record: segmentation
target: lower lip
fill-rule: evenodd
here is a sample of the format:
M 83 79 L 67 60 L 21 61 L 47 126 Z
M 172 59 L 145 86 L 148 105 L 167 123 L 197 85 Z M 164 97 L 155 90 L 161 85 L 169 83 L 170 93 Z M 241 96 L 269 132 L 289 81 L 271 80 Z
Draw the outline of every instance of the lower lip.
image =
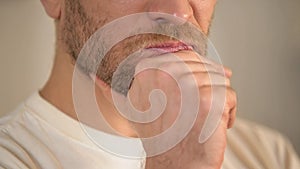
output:
M 166 53 L 173 53 L 185 50 L 192 50 L 191 47 L 185 46 L 178 46 L 174 47 L 160 47 L 154 48 L 156 47 L 152 48 L 147 48 L 150 49 L 155 50 Z

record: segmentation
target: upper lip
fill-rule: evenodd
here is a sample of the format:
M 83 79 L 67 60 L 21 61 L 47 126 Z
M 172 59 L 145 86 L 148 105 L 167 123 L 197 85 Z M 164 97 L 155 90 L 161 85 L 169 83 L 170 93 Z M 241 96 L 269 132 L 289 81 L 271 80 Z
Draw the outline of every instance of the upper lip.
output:
M 168 49 L 177 49 L 173 52 L 175 52 L 183 50 L 193 50 L 193 46 L 191 45 L 189 45 L 179 41 L 170 41 L 166 42 L 153 44 L 148 45 L 145 49 L 163 49 L 161 50 Z

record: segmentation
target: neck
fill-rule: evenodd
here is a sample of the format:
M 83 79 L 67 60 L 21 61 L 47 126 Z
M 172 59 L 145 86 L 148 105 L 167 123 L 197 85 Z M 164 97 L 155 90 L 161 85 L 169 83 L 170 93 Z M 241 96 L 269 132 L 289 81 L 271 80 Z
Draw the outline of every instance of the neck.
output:
M 75 63 L 71 56 L 67 54 L 58 52 L 55 58 L 54 65 L 51 75 L 49 79 L 46 84 L 40 92 L 41 97 L 42 97 L 58 109 L 63 113 L 64 113 L 75 120 L 79 121 L 75 110 L 73 102 L 72 85 L 72 80 L 74 68 Z M 135 132 L 131 128 L 129 122 L 121 116 L 110 102 L 106 100 L 102 93 L 100 89 L 96 87 L 95 91 L 97 98 L 97 102 L 105 119 L 115 131 L 124 136 L 128 136 L 133 137 L 135 136 Z M 83 122 L 91 127 L 100 129 L 102 127 L 96 127 L 104 124 L 91 124 Z
M 67 55 L 62 53 L 58 53 L 55 58 L 53 69 L 51 73 L 50 77 L 47 82 L 43 88 L 40 92 L 41 97 L 42 97 L 53 105 L 57 108 L 62 112 L 66 114 L 72 118 L 76 120 L 78 120 L 74 109 L 72 98 L 72 76 L 74 68 L 74 64 L 72 59 L 71 57 Z

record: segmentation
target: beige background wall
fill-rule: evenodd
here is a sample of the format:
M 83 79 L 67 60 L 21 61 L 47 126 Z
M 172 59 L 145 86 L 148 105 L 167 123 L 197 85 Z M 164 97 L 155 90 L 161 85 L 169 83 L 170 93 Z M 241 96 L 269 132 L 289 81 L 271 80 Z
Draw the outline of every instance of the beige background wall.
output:
M 233 86 L 237 91 L 239 98 L 239 115 L 277 129 L 289 137 L 292 140 L 300 155 L 300 0 L 220 0 L 218 5 L 212 32 L 211 31 L 212 39 L 223 60 L 224 64 L 232 68 L 234 73 L 233 78 Z
M 40 88 L 47 78 L 52 64 L 54 40 L 54 28 L 52 22 L 44 13 L 39 0 L 1 0 L 0 5 L 0 78 L 1 85 L 0 90 L 0 114 L 6 113 L 13 109 L 16 105 L 24 99 L 31 93 L 37 89 Z
M 249 1 L 237 0 L 219 0 L 211 33 L 211 38 L 219 52 L 225 64 L 234 70 L 233 84 L 239 95 L 239 116 L 248 118 L 272 127 L 282 132 L 290 138 L 300 154 L 300 34 L 300 0 L 253 0 Z M 54 34 L 53 23 L 44 13 L 38 0 L 1 0 L 0 5 L 0 75 L 1 79 L 0 98 L 0 115 L 9 112 L 20 102 L 33 92 L 42 87 L 49 74 L 52 63 L 54 48 Z

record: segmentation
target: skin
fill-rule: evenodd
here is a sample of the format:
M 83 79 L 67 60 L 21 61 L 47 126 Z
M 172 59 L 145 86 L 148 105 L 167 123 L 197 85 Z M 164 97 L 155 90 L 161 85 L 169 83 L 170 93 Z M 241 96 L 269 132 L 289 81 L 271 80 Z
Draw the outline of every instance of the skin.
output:
M 184 18 L 195 25 L 206 34 L 208 34 L 216 0 L 173 0 L 171 1 L 161 0 L 56 0 L 41 0 L 47 14 L 55 20 L 57 34 L 56 41 L 56 55 L 53 69 L 50 77 L 44 88 L 40 92 L 41 96 L 69 116 L 77 120 L 72 99 L 72 76 L 77 55 L 90 35 L 107 23 L 120 17 L 135 13 L 146 12 L 161 12 Z M 192 169 L 207 168 L 220 168 L 223 160 L 224 152 L 226 145 L 226 130 L 232 126 L 235 118 L 236 108 L 236 94 L 230 86 L 231 71 L 225 67 L 225 74 L 220 71 L 214 72 L 214 76 L 220 76 L 224 78 L 226 82 L 225 84 L 219 84 L 210 82 L 208 77 L 210 72 L 203 68 L 203 65 L 214 68 L 217 70 L 223 70 L 223 66 L 205 60 L 201 60 L 191 51 L 181 51 L 176 53 L 189 66 L 191 70 L 190 74 L 183 76 L 192 76 L 196 79 L 201 96 L 200 101 L 202 106 L 199 110 L 199 115 L 192 130 L 182 142 L 166 153 L 153 157 L 147 159 L 146 169 L 156 169 L 171 168 L 178 169 L 185 168 Z M 142 126 L 138 124 L 133 124 L 119 115 L 112 101 L 110 89 L 109 85 L 100 74 L 96 74 L 96 86 L 95 90 L 99 106 L 104 116 L 113 128 L 123 135 L 128 136 L 145 136 L 154 135 L 171 125 L 179 108 L 173 105 L 179 105 L 180 99 L 173 99 L 167 106 L 163 116 L 154 123 Z M 146 71 L 138 75 L 133 82 L 129 94 L 135 107 L 141 110 L 147 109 L 149 105 L 147 97 L 152 89 L 159 88 L 166 92 L 167 98 L 180 98 L 180 93 L 173 80 L 161 72 L 152 70 L 153 71 Z M 221 123 L 211 138 L 203 144 L 198 144 L 198 138 L 210 105 L 212 87 L 222 88 L 226 88 L 226 102 Z M 122 56 L 123 51 L 122 47 L 115 49 L 112 55 L 117 58 Z M 169 18 L 162 18 L 156 15 L 149 16 L 154 22 L 162 19 L 167 20 Z M 176 67 L 176 63 L 168 63 L 169 68 Z M 161 41 L 165 38 L 159 37 Z

